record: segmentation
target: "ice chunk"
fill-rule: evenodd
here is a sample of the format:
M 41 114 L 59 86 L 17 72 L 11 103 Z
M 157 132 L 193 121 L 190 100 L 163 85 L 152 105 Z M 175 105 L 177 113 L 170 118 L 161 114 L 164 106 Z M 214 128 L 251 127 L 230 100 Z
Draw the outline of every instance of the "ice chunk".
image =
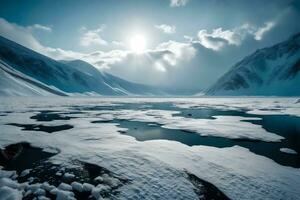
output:
M 22 200 L 22 192 L 16 189 L 11 188 L 7 186 L 3 186 L 1 187 L 0 188 L 0 199 L 3 200 Z
M 15 181 L 11 179 L 7 178 L 1 178 L 0 181 L 0 187 L 7 186 L 14 189 L 18 189 L 19 188 L 19 184 Z
M 94 180 L 98 182 L 103 182 L 103 178 L 100 176 L 99 176 L 94 179 Z
M 31 170 L 32 169 L 25 169 L 27 170 L 23 170 L 20 175 L 22 177 L 23 177 L 29 174 Z
M 91 192 L 94 187 L 93 185 L 88 183 L 84 183 L 83 186 L 83 191 L 87 192 Z
M 76 200 L 74 196 L 74 193 L 70 191 L 58 190 L 56 192 L 56 200 Z
M 67 191 L 71 191 L 72 190 L 72 186 L 70 186 L 70 185 L 65 183 L 61 183 L 58 187 L 58 189 Z
M 67 179 L 71 179 L 75 178 L 75 175 L 70 173 L 66 172 L 63 177 Z
M 298 153 L 294 150 L 289 148 L 280 148 L 280 151 L 284 153 L 291 154 L 296 154 Z
M 16 171 L 12 171 L 0 170 L 0 178 L 4 178 L 15 177 L 16 175 Z
M 79 192 L 82 192 L 83 190 L 83 185 L 81 183 L 77 182 L 72 182 L 71 185 L 74 191 L 75 190 Z
M 51 185 L 47 182 L 45 182 L 41 185 L 41 189 L 42 188 L 49 192 L 54 189 L 55 189 L 55 186 Z
M 39 196 L 44 196 L 46 193 L 44 189 L 38 188 L 40 189 L 38 189 L 33 193 Z

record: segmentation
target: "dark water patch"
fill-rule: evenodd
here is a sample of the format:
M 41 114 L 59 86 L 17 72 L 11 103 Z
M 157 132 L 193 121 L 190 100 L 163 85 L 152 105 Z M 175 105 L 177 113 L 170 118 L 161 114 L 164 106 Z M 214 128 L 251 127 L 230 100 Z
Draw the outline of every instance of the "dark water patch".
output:
M 286 145 L 288 148 L 292 148 L 298 152 L 300 152 L 300 117 L 293 116 L 287 115 L 264 115 L 266 116 L 261 116 L 262 120 L 243 120 L 257 125 L 261 125 L 266 131 L 270 132 L 275 133 L 284 137 L 286 138 L 282 141 L 282 144 Z
M 0 111 L 0 113 L 5 113 L 6 114 L 13 113 L 13 111 Z
M 180 109 L 181 114 L 177 114 L 174 116 L 182 116 L 187 118 L 208 119 L 214 119 L 213 115 L 214 116 L 229 116 L 252 117 L 259 118 L 262 120 L 242 120 L 253 124 L 260 125 L 267 131 L 285 137 L 280 143 L 270 143 L 259 141 L 243 139 L 235 139 L 236 144 L 247 148 L 251 151 L 257 154 L 266 156 L 283 165 L 291 166 L 296 167 L 300 167 L 300 117 L 287 115 L 263 115 L 249 114 L 245 112 L 248 110 L 239 110 L 241 111 L 231 110 L 225 111 L 216 109 L 208 108 L 200 108 L 194 109 Z M 296 155 L 286 155 L 282 152 L 280 152 L 279 148 L 290 148 L 294 150 L 299 153 Z M 272 110 L 278 110 L 276 108 Z
M 275 160 L 280 160 L 284 165 L 288 165 L 296 167 L 300 167 L 300 117 L 287 115 L 265 115 L 261 116 L 262 120 L 243 120 L 257 125 L 261 125 L 266 131 L 274 133 L 279 135 L 285 138 L 279 143 L 271 145 L 274 147 L 276 146 L 276 156 Z M 298 154 L 294 155 L 290 154 L 286 154 L 278 150 L 281 148 L 289 148 L 295 150 Z M 260 147 L 260 151 L 265 151 L 269 152 L 267 145 L 264 150 L 263 146 Z
M 78 111 L 82 112 L 83 111 L 96 111 L 113 110 L 117 110 L 122 108 L 122 105 L 107 105 L 109 106 L 103 105 L 92 106 L 88 106 L 82 105 L 84 106 L 73 106 L 69 107 L 69 109 Z
M 24 128 L 21 130 L 30 131 L 41 131 L 49 133 L 57 132 L 74 128 L 74 126 L 68 124 L 60 125 L 55 125 L 51 126 L 49 125 L 31 124 L 22 124 L 14 123 L 10 123 L 5 125 L 10 125 Z
M 158 140 L 168 140 L 180 142 L 186 145 L 190 146 L 199 145 L 203 145 L 217 147 L 221 148 L 226 147 L 231 147 L 237 145 L 247 148 L 253 153 L 267 157 L 282 165 L 290 166 L 300 168 L 300 159 L 299 154 L 296 155 L 286 154 L 278 150 L 283 147 L 291 147 L 290 143 L 294 143 L 299 144 L 295 141 L 290 141 L 296 138 L 295 136 L 291 138 L 287 137 L 283 142 L 267 142 L 255 140 L 245 139 L 231 139 L 219 137 L 205 136 L 201 136 L 200 134 L 185 130 L 169 129 L 163 128 L 158 125 L 154 126 L 144 122 L 129 121 L 123 120 L 113 120 L 114 123 L 118 123 L 120 127 L 129 129 L 126 131 L 120 131 L 120 133 L 134 137 L 137 141 Z M 298 137 L 300 133 L 295 133 Z M 291 148 L 294 149 L 297 151 L 297 148 Z M 255 120 L 256 123 L 260 121 Z
M 186 118 L 205 119 L 217 119 L 213 116 L 236 116 L 251 117 L 255 117 L 258 115 L 248 114 L 244 111 L 240 110 L 241 111 L 235 110 L 221 110 L 209 108 L 198 108 L 196 109 L 190 108 L 188 109 L 179 109 L 180 113 L 179 114 L 175 114 L 172 116 L 181 116 Z
M 16 144 L 8 145 L 5 149 L 1 149 L 0 160 L 0 165 L 4 167 L 5 170 L 14 170 L 18 172 L 19 173 L 26 169 L 30 169 L 37 164 L 55 155 L 56 154 L 52 153 L 44 152 L 41 148 L 33 147 L 28 143 L 18 143 Z
M 90 122 L 92 123 L 109 123 L 114 121 L 112 120 L 96 120 L 94 121 Z
M 142 122 L 131 121 L 121 120 L 123 121 L 117 120 L 113 120 L 114 123 L 118 123 L 120 127 L 129 129 L 126 131 L 120 131 L 120 133 L 131 136 L 135 138 L 139 141 L 156 140 L 167 140 L 176 141 L 180 142 L 189 146 L 199 145 L 203 145 L 219 147 L 227 147 L 235 145 L 231 140 L 225 138 L 215 137 L 203 137 L 196 133 L 184 130 L 168 129 L 163 128 L 159 125 L 155 126 L 151 125 L 149 127 L 148 123 Z
M 11 111 L 0 111 L 0 116 L 6 116 L 11 113 L 14 113 Z
M 74 117 L 66 116 L 62 116 L 62 115 L 57 113 L 53 113 L 53 111 L 41 111 L 41 112 L 29 118 L 34 119 L 37 121 L 46 121 L 63 120 L 69 120 L 73 118 L 76 118 Z
M 212 184 L 199 178 L 193 174 L 186 172 L 187 176 L 187 179 L 193 184 L 194 188 L 194 192 L 198 195 L 198 199 L 201 200 L 229 200 L 229 198 L 221 191 L 215 186 Z

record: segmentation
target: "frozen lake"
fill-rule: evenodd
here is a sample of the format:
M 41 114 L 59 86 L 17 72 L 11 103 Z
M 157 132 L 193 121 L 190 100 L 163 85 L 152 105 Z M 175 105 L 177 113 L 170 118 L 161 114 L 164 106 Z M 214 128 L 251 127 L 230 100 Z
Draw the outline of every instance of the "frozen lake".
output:
M 1 154 L 0 163 L 3 167 L 0 171 L 0 197 L 10 194 L 30 199 L 34 197 L 92 199 L 104 198 L 117 199 L 298 199 L 300 195 L 300 126 L 300 103 L 296 103 L 298 98 L 0 98 L 0 142 Z

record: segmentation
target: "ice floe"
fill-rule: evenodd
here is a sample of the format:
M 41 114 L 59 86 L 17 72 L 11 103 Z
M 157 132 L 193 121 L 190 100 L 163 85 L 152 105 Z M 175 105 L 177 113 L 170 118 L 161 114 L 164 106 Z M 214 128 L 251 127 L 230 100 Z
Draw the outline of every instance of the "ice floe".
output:
M 294 150 L 289 148 L 280 148 L 280 151 L 284 153 L 291 154 L 296 154 L 298 153 Z

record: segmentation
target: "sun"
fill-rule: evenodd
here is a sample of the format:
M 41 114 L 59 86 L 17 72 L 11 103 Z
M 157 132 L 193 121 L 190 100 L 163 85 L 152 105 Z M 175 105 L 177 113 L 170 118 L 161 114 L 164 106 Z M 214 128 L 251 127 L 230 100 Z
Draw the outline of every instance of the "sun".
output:
M 131 51 L 133 51 L 133 52 L 138 54 L 143 53 L 146 49 L 146 39 L 144 35 L 140 34 L 136 34 L 131 37 L 130 38 L 129 43 Z

